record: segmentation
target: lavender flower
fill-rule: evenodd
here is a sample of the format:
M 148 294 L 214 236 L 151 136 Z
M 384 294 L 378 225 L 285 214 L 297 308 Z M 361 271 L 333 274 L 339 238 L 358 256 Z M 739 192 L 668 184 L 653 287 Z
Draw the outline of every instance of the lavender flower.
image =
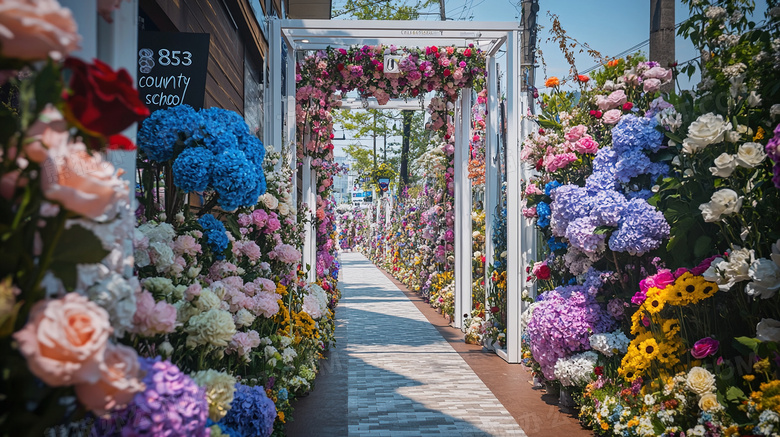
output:
M 628 202 L 624 196 L 616 191 L 612 190 L 599 191 L 594 197 L 593 202 L 593 208 L 590 215 L 595 218 L 597 222 L 597 226 L 617 226 L 621 216 Z
M 595 229 L 598 225 L 598 220 L 591 216 L 576 219 L 570 222 L 565 235 L 571 246 L 579 249 L 588 254 L 602 253 L 605 247 L 604 243 L 606 236 L 605 234 L 596 234 Z

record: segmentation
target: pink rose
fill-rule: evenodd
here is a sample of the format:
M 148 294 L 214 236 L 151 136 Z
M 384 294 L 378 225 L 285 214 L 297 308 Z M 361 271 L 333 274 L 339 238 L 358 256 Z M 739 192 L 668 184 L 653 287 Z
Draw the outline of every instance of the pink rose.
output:
M 566 132 L 564 136 L 565 139 L 570 142 L 575 142 L 583 136 L 587 131 L 587 127 L 583 125 L 577 125 Z
M 659 91 L 661 85 L 661 81 L 659 79 L 652 78 L 644 80 L 643 85 L 643 91 L 646 93 L 651 94 Z
M 275 213 L 271 213 L 271 214 L 268 219 L 266 225 L 266 229 L 263 231 L 267 234 L 273 233 L 274 232 L 281 228 L 281 225 Z
M 41 60 L 49 57 L 58 60 L 79 48 L 80 37 L 77 30 L 77 26 L 69 9 L 63 7 L 55 0 L 5 0 L 0 3 L 0 45 L 2 49 L 2 56 L 26 60 Z
M 83 143 L 77 142 L 56 151 L 50 149 L 50 154 L 42 166 L 41 183 L 43 194 L 47 199 L 58 202 L 67 209 L 92 219 L 99 217 L 125 193 L 127 189 L 126 184 L 116 177 L 113 166 L 96 153 L 89 155 Z
M 719 342 L 711 337 L 705 337 L 696 342 L 690 352 L 692 356 L 696 359 L 702 359 L 714 355 L 717 351 L 719 347 Z
M 241 251 L 244 255 L 248 257 L 250 261 L 255 261 L 259 259 L 262 255 L 262 253 L 258 245 L 254 241 L 250 241 L 245 243 L 241 246 Z
M 536 206 L 534 206 L 530 208 L 523 208 L 522 211 L 523 216 L 527 218 L 535 218 L 538 216 Z
M 24 145 L 24 151 L 26 156 L 32 161 L 38 163 L 44 162 L 49 156 L 50 149 L 54 153 L 59 152 L 66 147 L 69 136 L 68 128 L 64 118 L 60 112 L 51 104 L 47 104 L 43 111 L 40 114 L 38 118 L 27 131 L 27 140 Z
M 608 106 L 609 109 L 616 108 L 620 107 L 627 102 L 627 96 L 623 90 L 616 90 L 611 93 L 607 98 Z
M 656 288 L 662 290 L 675 281 L 675 278 L 671 271 L 667 269 L 660 269 L 656 274 L 641 280 L 639 284 L 641 291 L 645 293 L 651 288 Z
M 557 155 L 547 155 L 544 157 L 543 164 L 548 172 L 553 172 L 566 167 L 569 164 L 577 160 L 577 156 L 573 153 L 564 153 Z
M 130 347 L 122 345 L 108 344 L 105 351 L 105 359 L 100 368 L 100 379 L 95 383 L 84 383 L 75 385 L 75 392 L 80 402 L 88 409 L 99 415 L 105 414 L 109 410 L 123 407 L 130 402 L 136 392 L 142 389 L 143 385 L 139 379 L 140 368 L 136 351 Z
M 596 100 L 596 104 L 599 110 L 604 111 L 610 109 L 610 104 L 606 96 L 601 95 L 597 95 L 595 98 Z M 591 111 L 592 116 L 594 111 Z
M 622 114 L 622 112 L 618 109 L 613 109 L 606 111 L 603 115 L 602 120 L 604 124 L 612 125 L 616 124 L 619 120 Z
M 574 148 L 578 153 L 585 154 L 593 154 L 597 153 L 599 145 L 591 136 L 586 134 L 575 142 Z
M 103 362 L 108 339 L 113 330 L 109 321 L 109 315 L 103 308 L 77 293 L 69 293 L 60 299 L 39 301 L 31 309 L 28 320 L 24 327 L 12 336 L 19 344 L 19 350 L 26 359 L 31 372 L 50 386 L 62 386 L 80 383 L 96 383 L 101 377 L 100 367 Z
M 255 224 L 259 228 L 263 228 L 266 224 L 268 218 L 268 214 L 262 209 L 257 209 L 251 212 L 251 217 Z

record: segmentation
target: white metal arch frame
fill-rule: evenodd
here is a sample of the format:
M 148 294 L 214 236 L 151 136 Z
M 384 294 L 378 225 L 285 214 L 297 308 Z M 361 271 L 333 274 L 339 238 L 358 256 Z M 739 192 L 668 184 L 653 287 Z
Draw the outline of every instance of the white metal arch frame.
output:
M 507 346 L 505 353 L 499 353 L 507 362 L 520 362 L 521 331 L 519 322 L 523 307 L 521 292 L 526 276 L 523 266 L 530 257 L 533 241 L 533 230 L 521 218 L 520 187 L 524 169 L 519 157 L 521 133 L 520 119 L 526 114 L 527 104 L 521 95 L 520 56 L 519 38 L 521 26 L 513 22 L 473 22 L 451 21 L 447 22 L 320 20 L 286 20 L 270 19 L 268 102 L 265 138 L 279 151 L 285 150 L 288 163 L 295 167 L 296 152 L 295 137 L 295 64 L 298 53 L 335 47 L 348 47 L 354 45 L 394 45 L 398 47 L 450 46 L 467 47 L 472 44 L 485 51 L 488 73 L 488 129 L 486 141 L 486 182 L 485 211 L 492 214 L 498 202 L 498 170 L 496 163 L 499 133 L 498 116 L 499 89 L 496 56 L 502 47 L 506 47 L 507 169 Z M 468 145 L 471 109 L 471 89 L 463 89 L 456 105 L 455 182 L 455 327 L 462 327 L 471 307 L 471 182 L 468 178 Z M 316 192 L 315 178 L 311 176 L 310 158 L 303 158 L 303 201 L 309 205 L 309 218 L 313 217 Z M 305 239 L 303 262 L 313 266 L 316 261 L 316 245 L 314 227 L 310 226 Z M 493 259 L 492 219 L 486 221 L 486 258 Z M 410 109 L 420 103 L 394 99 L 381 108 L 392 109 Z M 283 94 L 282 68 L 286 60 L 287 78 Z

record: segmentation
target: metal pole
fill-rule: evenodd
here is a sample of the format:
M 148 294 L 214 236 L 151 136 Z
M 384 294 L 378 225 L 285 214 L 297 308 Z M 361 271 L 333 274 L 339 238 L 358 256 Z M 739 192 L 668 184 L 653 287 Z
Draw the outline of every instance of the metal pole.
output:
M 650 43 L 649 52 L 651 61 L 659 62 L 662 67 L 667 68 L 675 61 L 675 0 L 650 0 L 650 22 L 649 37 Z M 662 91 L 668 92 L 673 90 L 673 81 L 662 87 Z

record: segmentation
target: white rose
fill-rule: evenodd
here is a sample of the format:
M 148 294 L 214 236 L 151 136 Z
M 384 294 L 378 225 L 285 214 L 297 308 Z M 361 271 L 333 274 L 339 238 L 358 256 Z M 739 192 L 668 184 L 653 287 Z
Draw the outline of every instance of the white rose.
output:
M 756 330 L 756 338 L 762 341 L 776 342 L 780 342 L 780 321 L 772 319 L 763 318 L 757 325 Z
M 768 299 L 775 295 L 780 286 L 780 266 L 770 259 L 763 258 L 759 258 L 750 265 L 748 272 L 749 277 L 754 281 L 747 285 L 745 290 L 748 295 L 753 296 L 759 296 L 764 299 Z
M 686 388 L 691 391 L 699 395 L 702 395 L 713 392 L 715 385 L 715 376 L 707 370 L 701 367 L 693 367 L 689 372 L 686 379 Z
M 736 157 L 737 162 L 741 167 L 748 168 L 753 168 L 762 162 L 767 156 L 762 145 L 754 142 L 748 142 L 741 145 L 738 150 Z
M 279 206 L 279 213 L 284 216 L 288 215 L 290 211 L 290 210 L 289 206 L 285 203 L 280 203 Z
M 279 203 L 277 198 L 271 194 L 269 193 L 265 193 L 263 197 L 263 201 L 266 207 L 272 210 L 276 209 Z
M 713 393 L 708 393 L 701 396 L 698 404 L 701 410 L 706 411 L 716 411 L 721 409 L 721 406 L 717 399 L 717 395 Z
M 694 153 L 711 144 L 721 142 L 726 132 L 731 129 L 731 123 L 725 121 L 721 115 L 716 115 L 712 113 L 708 113 L 700 116 L 688 127 L 688 136 L 683 142 L 683 150 L 687 153 Z
M 700 205 L 699 207 L 706 222 L 716 222 L 720 220 L 722 215 L 730 215 L 739 212 L 742 204 L 742 198 L 734 191 L 730 189 L 721 189 L 713 194 L 709 203 Z
M 723 153 L 715 159 L 714 162 L 715 167 L 710 167 L 710 171 L 712 172 L 713 176 L 722 177 L 729 177 L 735 169 L 737 165 L 736 157 L 727 153 Z

